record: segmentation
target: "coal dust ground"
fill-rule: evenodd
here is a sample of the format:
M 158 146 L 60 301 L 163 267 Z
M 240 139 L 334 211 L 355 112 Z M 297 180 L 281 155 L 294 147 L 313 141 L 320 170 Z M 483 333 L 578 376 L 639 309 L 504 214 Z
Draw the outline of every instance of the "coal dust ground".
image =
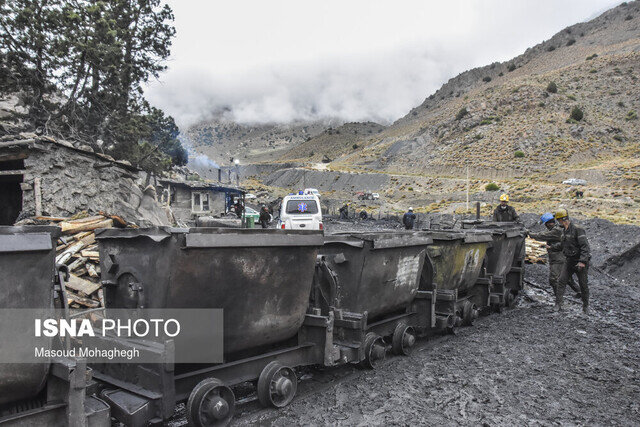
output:
M 548 271 L 546 265 L 528 265 L 526 275 L 527 285 L 515 308 L 479 318 L 472 327 L 459 328 L 454 335 L 445 335 L 419 341 L 410 357 L 389 356 L 375 371 L 360 370 L 350 366 L 329 369 L 311 368 L 300 371 L 298 394 L 290 405 L 281 409 L 263 409 L 255 401 L 237 406 L 233 425 L 257 424 L 282 426 L 295 425 L 382 425 L 388 424 L 475 425 L 640 425 L 640 282 L 631 275 L 640 267 L 636 258 L 627 261 L 636 265 L 623 267 L 624 277 L 614 278 L 616 270 L 607 268 L 606 261 L 632 250 L 639 241 L 640 230 L 607 224 L 583 224 L 589 232 L 595 259 L 601 263 L 590 270 L 592 316 L 582 316 L 580 300 L 569 295 L 566 312 L 559 314 L 552 311 L 553 300 L 548 290 Z M 185 425 L 184 410 L 181 405 L 172 425 Z

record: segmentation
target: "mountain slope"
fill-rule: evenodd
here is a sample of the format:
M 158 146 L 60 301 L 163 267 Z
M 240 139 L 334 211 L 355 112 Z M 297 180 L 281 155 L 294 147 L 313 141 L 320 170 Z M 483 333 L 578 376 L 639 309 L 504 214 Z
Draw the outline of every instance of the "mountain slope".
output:
M 186 133 L 194 149 L 220 163 L 228 162 L 230 158 L 239 158 L 245 163 L 276 160 L 291 148 L 308 140 L 319 134 L 329 127 L 342 124 L 341 120 L 326 120 L 311 122 L 297 122 L 285 124 L 240 124 L 219 118 L 215 118 L 190 127 Z
M 640 101 L 637 88 L 640 75 L 640 4 L 636 1 L 613 9 L 590 22 L 574 25 L 512 60 L 468 71 L 451 80 L 407 115 L 373 138 L 360 141 L 363 148 L 338 158 L 332 165 L 334 169 L 342 167 L 379 170 L 395 172 L 460 174 L 468 165 L 473 174 L 508 177 L 555 172 L 561 169 L 582 169 L 603 166 L 598 174 L 604 179 L 611 175 L 627 174 L 627 178 L 637 179 L 637 166 L 631 157 L 638 155 L 638 146 Z M 566 122 L 575 106 L 584 111 L 584 118 L 578 122 Z M 605 165 L 613 159 L 629 159 L 621 173 L 617 163 L 613 169 Z M 557 94 L 546 90 L 549 82 L 556 82 Z M 522 151 L 523 158 L 515 158 L 515 151 Z

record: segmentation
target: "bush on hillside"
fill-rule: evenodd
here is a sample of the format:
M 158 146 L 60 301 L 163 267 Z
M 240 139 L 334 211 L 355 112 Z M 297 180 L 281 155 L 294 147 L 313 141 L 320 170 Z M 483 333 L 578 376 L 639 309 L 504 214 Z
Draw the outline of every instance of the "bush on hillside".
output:
M 566 46 L 573 46 L 571 45 L 575 44 L 576 40 L 572 38 L 568 40 Z
M 584 115 L 583 111 L 577 106 L 574 106 L 571 111 L 570 118 L 576 121 L 580 121 L 583 119 Z
M 546 88 L 547 92 L 552 93 L 557 93 L 557 86 L 555 82 L 550 82 Z
M 522 158 L 525 157 L 525 153 L 523 151 L 519 150 L 517 150 L 516 152 L 515 150 L 514 157 L 518 158 Z
M 485 185 L 485 191 L 497 191 L 501 188 L 495 183 L 489 183 Z
M 460 120 L 464 117 L 469 114 L 468 109 L 467 111 L 466 107 L 464 107 L 460 109 L 456 115 L 456 120 Z
M 487 76 L 486 75 L 483 79 L 484 82 L 490 82 L 492 80 L 491 77 Z
M 515 64 L 511 63 L 513 64 L 509 64 L 507 68 L 508 72 L 511 72 L 515 70 L 516 68 Z

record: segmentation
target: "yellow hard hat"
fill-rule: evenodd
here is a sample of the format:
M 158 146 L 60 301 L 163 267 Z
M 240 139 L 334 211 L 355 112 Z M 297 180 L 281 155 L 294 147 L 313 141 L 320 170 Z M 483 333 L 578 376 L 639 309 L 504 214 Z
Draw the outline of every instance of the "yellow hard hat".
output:
M 509 195 L 505 193 L 506 194 L 502 194 L 499 199 L 502 203 L 502 201 L 509 202 Z
M 555 214 L 555 219 L 563 219 L 569 217 L 568 212 L 566 209 L 562 208 L 557 210 Z

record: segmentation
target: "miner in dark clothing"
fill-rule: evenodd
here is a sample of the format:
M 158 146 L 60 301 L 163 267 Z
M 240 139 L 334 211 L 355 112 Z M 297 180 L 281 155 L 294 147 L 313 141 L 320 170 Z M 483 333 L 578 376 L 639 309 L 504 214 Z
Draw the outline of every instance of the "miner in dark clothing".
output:
M 405 227 L 405 229 L 409 230 L 413 229 L 416 218 L 416 216 L 413 212 L 413 208 L 409 206 L 408 212 L 403 215 L 403 221 L 402 219 L 403 224 Z
M 348 205 L 345 203 L 339 210 L 340 215 L 340 219 L 348 219 Z
M 528 233 L 531 238 L 539 241 L 543 241 L 547 243 L 547 251 L 549 263 L 549 282 L 555 296 L 557 295 L 558 283 L 565 261 L 565 257 L 562 251 L 561 239 L 562 237 L 562 227 L 557 224 L 552 213 L 544 213 L 539 221 L 544 224 L 548 230 L 540 233 Z M 571 288 L 580 296 L 580 291 L 571 276 L 568 283 Z
M 261 211 L 260 209 L 259 221 L 263 229 L 269 228 L 268 227 L 268 225 L 271 219 L 271 216 L 266 206 L 262 206 Z
M 563 232 L 561 238 L 562 250 L 565 257 L 565 262 L 560 276 L 558 290 L 556 298 L 556 310 L 562 310 L 563 297 L 566 285 L 571 277 L 576 274 L 580 286 L 583 305 L 583 312 L 588 315 L 589 311 L 588 267 L 590 259 L 590 249 L 585 230 L 573 224 L 570 220 L 566 209 L 560 209 L 555 215 L 556 219 L 563 228 Z
M 235 203 L 234 208 L 235 212 L 238 218 L 241 218 L 244 210 L 244 206 L 242 204 L 240 200 L 239 200 Z
M 494 210 L 493 217 L 493 222 L 519 222 L 519 217 L 516 211 L 513 207 L 508 204 L 509 200 L 508 194 L 502 194 L 500 197 L 500 205 Z

